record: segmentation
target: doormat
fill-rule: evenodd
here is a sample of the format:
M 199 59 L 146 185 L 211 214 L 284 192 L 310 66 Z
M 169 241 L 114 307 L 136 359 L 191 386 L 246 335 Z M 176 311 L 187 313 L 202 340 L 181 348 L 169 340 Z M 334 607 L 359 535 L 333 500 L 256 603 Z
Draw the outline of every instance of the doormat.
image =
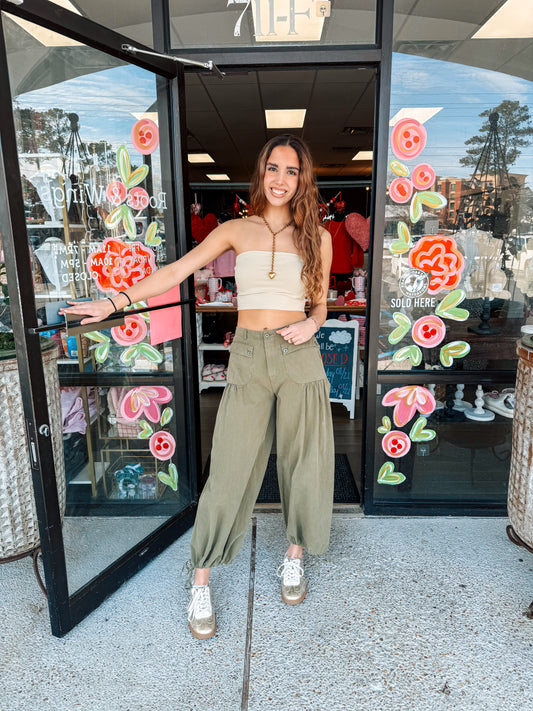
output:
M 356 486 L 350 465 L 346 454 L 342 453 L 335 453 L 334 503 L 339 504 L 351 504 L 360 502 L 360 496 Z M 262 486 L 256 503 L 280 503 L 280 495 L 277 477 L 276 458 L 276 454 L 271 454 L 267 466 Z M 202 478 L 204 484 L 209 473 L 210 461 L 210 456 L 206 463 Z

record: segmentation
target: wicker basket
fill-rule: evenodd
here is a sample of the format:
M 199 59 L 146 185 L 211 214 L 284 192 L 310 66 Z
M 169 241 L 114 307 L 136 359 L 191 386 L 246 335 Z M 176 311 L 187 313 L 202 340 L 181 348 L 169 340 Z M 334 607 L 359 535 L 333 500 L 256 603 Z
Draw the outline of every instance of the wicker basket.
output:
M 529 547 L 533 547 L 533 393 L 533 350 L 527 348 L 520 343 L 517 350 L 519 357 L 516 382 L 514 420 L 513 425 L 513 437 L 508 494 L 508 514 L 510 522 L 516 533 Z
M 0 400 L 3 404 L 4 412 L 10 415 L 3 418 L 0 427 L 0 560 L 23 554 L 35 549 L 40 543 L 34 495 L 25 430 L 25 424 L 17 363 L 15 357 L 0 361 Z M 58 353 L 56 344 L 42 351 L 43 364 L 50 420 L 50 425 L 56 472 L 56 478 L 61 515 L 65 514 L 66 490 L 63 449 L 60 392 L 56 360 Z

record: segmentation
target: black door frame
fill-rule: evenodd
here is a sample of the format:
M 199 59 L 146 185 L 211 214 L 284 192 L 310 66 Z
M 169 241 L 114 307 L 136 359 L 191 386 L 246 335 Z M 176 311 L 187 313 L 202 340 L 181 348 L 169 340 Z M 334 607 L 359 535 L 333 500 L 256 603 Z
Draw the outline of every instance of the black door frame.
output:
M 11 111 L 3 111 L 1 118 L 0 208 L 4 215 L 2 227 L 14 330 L 28 437 L 35 444 L 37 456 L 32 469 L 52 632 L 56 636 L 64 635 L 131 577 L 187 530 L 194 520 L 200 477 L 199 413 L 197 372 L 195 366 L 196 336 L 194 306 L 183 309 L 185 391 L 188 407 L 188 439 L 193 445 L 188 455 L 193 475 L 193 501 L 189 506 L 131 549 L 74 594 L 69 597 L 51 440 L 39 433 L 39 426 L 49 421 L 45 393 L 45 383 L 37 335 L 29 330 L 37 325 L 32 282 L 22 275 L 32 273 L 26 241 L 21 238 L 26 232 L 14 123 Z M 383 236 L 392 38 L 393 0 L 377 0 L 375 44 L 362 46 L 286 48 L 210 52 L 208 57 L 223 67 L 327 66 L 364 64 L 376 68 L 374 152 L 375 159 L 372 177 L 370 271 L 374 276 L 379 273 Z M 0 0 L 0 9 L 77 40 L 96 49 L 159 75 L 158 94 L 165 95 L 169 112 L 165 119 L 173 155 L 167 157 L 166 175 L 170 176 L 175 197 L 173 219 L 178 237 L 178 256 L 186 251 L 191 241 L 187 217 L 185 186 L 187 182 L 185 112 L 183 70 L 165 57 L 145 57 L 124 52 L 120 46 L 132 43 L 130 39 L 45 0 L 27 0 L 21 5 L 14 5 L 8 0 Z M 363 441 L 362 482 L 368 503 L 372 500 L 373 440 L 375 414 L 376 370 L 367 366 L 374 352 L 367 338 L 365 358 L 365 391 L 363 399 Z M 152 0 L 153 48 L 134 43 L 141 49 L 170 53 L 168 4 L 166 0 Z M 9 107 L 11 102 L 5 43 L 0 21 L 0 92 Z M 368 302 L 370 330 L 375 333 L 379 317 L 379 298 L 373 300 L 370 293 Z M 180 56 L 196 60 L 200 51 L 179 51 Z M 183 294 L 186 299 L 195 292 L 190 278 Z

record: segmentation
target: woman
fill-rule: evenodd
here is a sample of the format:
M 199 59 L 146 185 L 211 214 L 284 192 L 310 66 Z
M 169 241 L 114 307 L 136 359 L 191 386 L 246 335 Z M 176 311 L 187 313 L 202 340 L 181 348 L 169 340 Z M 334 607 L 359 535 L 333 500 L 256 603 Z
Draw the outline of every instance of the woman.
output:
M 332 254 L 330 234 L 319 225 L 318 198 L 309 151 L 301 140 L 288 134 L 272 138 L 261 150 L 250 187 L 251 218 L 231 220 L 217 227 L 204 241 L 185 256 L 114 297 L 70 307 L 70 313 L 89 314 L 81 323 L 95 322 L 128 305 L 165 292 L 231 248 L 237 255 L 235 274 L 238 291 L 238 323 L 231 350 L 226 387 L 219 407 L 213 439 L 210 475 L 199 502 L 192 538 L 190 567 L 195 571 L 188 614 L 190 632 L 197 638 L 211 638 L 217 631 L 209 584 L 210 567 L 233 561 L 241 545 L 259 492 L 276 430 L 277 464 L 282 506 L 289 546 L 277 573 L 281 578 L 281 596 L 286 604 L 298 604 L 305 598 L 307 588 L 302 563 L 303 547 L 310 553 L 323 553 L 328 546 L 332 507 L 334 463 L 333 437 L 328 384 L 314 335 L 327 317 L 326 300 Z M 307 317 L 304 309 L 306 294 L 311 306 Z

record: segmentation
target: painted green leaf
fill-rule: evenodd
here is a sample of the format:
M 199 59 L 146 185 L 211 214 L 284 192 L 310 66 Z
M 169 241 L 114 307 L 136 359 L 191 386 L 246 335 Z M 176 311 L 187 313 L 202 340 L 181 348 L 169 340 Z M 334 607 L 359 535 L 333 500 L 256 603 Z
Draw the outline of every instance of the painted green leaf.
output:
M 108 229 L 112 229 L 118 226 L 123 216 L 122 205 L 119 206 L 112 210 L 109 214 L 105 220 L 105 225 Z
M 387 416 L 383 416 L 382 419 L 382 425 L 378 428 L 378 432 L 382 434 L 385 434 L 391 430 L 392 424 L 390 418 Z
M 380 469 L 378 475 L 377 481 L 381 484 L 393 485 L 397 485 L 403 482 L 406 477 L 400 472 L 395 471 L 393 462 L 385 462 Z
M 142 427 L 141 432 L 138 433 L 137 437 L 141 439 L 148 439 L 153 433 L 153 429 L 149 423 L 145 420 L 140 420 L 138 424 Z
M 422 203 L 419 197 L 421 193 L 415 193 L 411 201 L 409 211 L 410 219 L 413 224 L 418 222 L 422 214 Z
M 129 189 L 141 183 L 147 176 L 149 172 L 149 165 L 143 164 L 138 168 L 131 173 L 128 180 L 124 182 L 126 188 Z
M 419 347 L 415 345 L 409 345 L 411 346 L 406 346 L 400 349 L 393 354 L 393 359 L 396 363 L 409 358 L 413 366 L 417 366 L 421 363 L 422 357 L 422 353 Z
M 163 410 L 160 423 L 163 426 L 169 423 L 171 420 L 173 416 L 173 410 L 169 407 L 167 407 Z
M 389 166 L 392 172 L 396 175 L 402 177 L 407 177 L 409 174 L 409 168 L 398 160 L 393 159 L 389 162 Z
M 405 222 L 399 220 L 397 228 L 398 239 L 392 242 L 389 247 L 389 251 L 394 254 L 401 254 L 407 252 L 412 245 L 411 235 L 408 227 Z
M 98 363 L 103 363 L 107 359 L 109 351 L 110 345 L 110 339 L 98 345 L 95 350 L 95 358 Z
M 121 145 L 117 150 L 116 156 L 117 166 L 122 181 L 126 186 L 130 179 L 131 167 L 130 160 L 128 151 L 124 145 Z
M 123 222 L 124 228 L 126 233 L 130 239 L 134 239 L 136 236 L 136 226 L 132 211 L 127 205 L 123 205 Z
M 458 321 L 463 321 L 467 319 L 470 313 L 465 309 L 455 307 L 462 302 L 466 296 L 465 290 L 457 289 L 450 292 L 437 306 L 435 310 L 436 315 Z
M 443 346 L 440 351 L 440 360 L 443 366 L 448 367 L 452 365 L 454 359 L 462 358 L 470 352 L 470 345 L 463 341 L 453 341 Z
M 447 199 L 440 193 L 435 192 L 431 191 L 422 191 L 418 193 L 418 198 L 420 202 L 430 208 L 435 209 L 441 209 L 447 205 Z
M 161 363 L 163 359 L 162 354 L 156 349 L 152 346 L 146 343 L 142 343 L 135 347 L 138 349 L 138 357 L 142 355 L 151 362 L 156 363 Z
M 421 442 L 430 441 L 434 439 L 436 435 L 435 431 L 431 429 L 424 429 L 427 423 L 427 419 L 424 417 L 419 417 L 414 424 L 411 429 L 409 435 L 410 439 L 415 442 Z
M 145 240 L 145 244 L 149 246 L 156 246 L 160 244 L 162 240 L 160 236 L 157 235 L 158 224 L 154 221 L 147 228 Z
M 393 320 L 399 325 L 389 334 L 388 339 L 389 343 L 396 344 L 401 341 L 404 336 L 408 333 L 411 327 L 411 322 L 409 318 L 404 314 L 400 312 L 393 312 Z
M 164 472 L 158 472 L 157 476 L 160 481 L 164 484 L 168 485 L 173 491 L 176 491 L 178 487 L 178 474 L 176 466 L 172 462 L 169 466 L 168 474 Z
M 138 352 L 137 354 L 138 346 L 134 345 L 123 350 L 120 356 L 120 361 L 124 364 L 129 364 L 138 357 Z
M 93 340 L 97 342 L 101 342 L 109 341 L 109 338 L 100 332 L 98 331 L 93 331 L 91 332 L 87 332 L 85 335 L 91 340 Z

